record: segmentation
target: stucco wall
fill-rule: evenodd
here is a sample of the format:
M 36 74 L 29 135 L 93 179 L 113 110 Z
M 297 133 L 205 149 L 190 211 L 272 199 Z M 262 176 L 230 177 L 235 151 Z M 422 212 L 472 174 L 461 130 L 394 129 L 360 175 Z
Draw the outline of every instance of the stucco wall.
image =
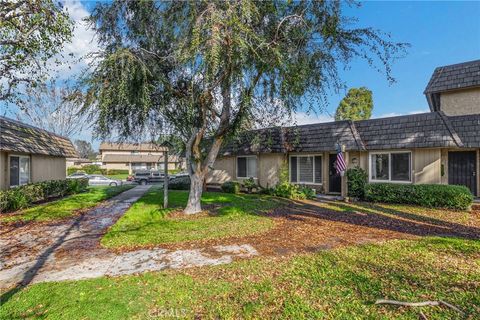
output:
M 8 171 L 7 162 L 7 153 L 2 151 L 0 151 L 0 190 L 3 190 L 7 188 L 7 175 Z
M 413 152 L 413 182 L 416 184 L 439 184 L 442 182 L 441 171 L 441 149 L 415 149 Z
M 227 181 L 235 180 L 235 159 L 237 158 L 233 157 L 223 157 L 217 158 L 213 166 L 214 169 L 209 171 L 207 178 L 207 184 L 221 184 Z
M 280 175 L 283 165 L 287 166 L 286 160 L 286 156 L 282 154 L 263 154 L 258 157 L 257 168 L 257 176 L 259 179 L 259 184 L 263 187 L 270 187 L 274 186 L 278 183 L 280 179 Z
M 455 115 L 476 114 L 480 113 L 480 88 L 474 88 L 474 89 L 454 91 L 450 92 L 440 93 L 440 109 L 448 115 Z
M 62 157 L 56 157 L 41 155 L 31 155 L 31 182 L 37 182 L 49 180 L 58 180 L 66 178 L 66 159 Z

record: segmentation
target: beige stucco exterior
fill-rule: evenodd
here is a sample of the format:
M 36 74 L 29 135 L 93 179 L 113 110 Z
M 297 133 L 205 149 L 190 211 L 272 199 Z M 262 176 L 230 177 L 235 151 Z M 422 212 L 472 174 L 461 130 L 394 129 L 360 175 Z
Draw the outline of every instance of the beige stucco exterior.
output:
M 455 91 L 442 92 L 440 95 L 440 110 L 444 112 L 445 114 L 450 116 L 472 114 L 476 114 L 480 113 L 480 87 Z
M 52 180 L 60 180 L 66 178 L 66 157 L 59 157 L 44 155 L 39 155 L 33 154 L 31 155 L 23 153 L 8 153 L 4 151 L 0 151 L 0 190 L 7 189 L 10 185 L 9 167 L 10 167 L 9 157 L 17 155 L 22 156 L 28 156 L 30 159 L 30 182 L 34 183 L 37 182 Z
M 432 148 L 430 149 L 390 150 L 382 150 L 382 152 L 395 151 L 406 151 L 411 152 L 411 169 L 412 179 L 411 183 L 416 184 L 448 184 L 448 149 Z M 290 155 L 306 155 L 306 153 L 292 153 L 288 155 L 282 154 L 262 154 L 255 156 L 257 159 L 257 181 L 262 187 L 273 186 L 279 183 L 282 167 L 286 162 Z M 227 181 L 240 181 L 243 179 L 236 177 L 236 156 L 220 157 L 215 163 L 207 178 L 207 184 L 221 184 Z M 329 192 L 329 157 L 336 157 L 335 153 L 323 152 L 325 153 L 308 153 L 308 155 L 322 155 L 322 184 L 311 184 L 310 186 L 320 192 Z M 365 151 L 362 152 L 354 151 L 347 153 L 345 158 L 349 168 L 357 166 L 365 170 L 369 173 L 369 152 Z M 476 150 L 477 154 L 477 168 L 476 173 L 480 172 L 480 150 Z M 480 175 L 477 173 L 477 190 L 480 197 Z M 346 179 L 342 180 L 343 189 L 345 189 Z

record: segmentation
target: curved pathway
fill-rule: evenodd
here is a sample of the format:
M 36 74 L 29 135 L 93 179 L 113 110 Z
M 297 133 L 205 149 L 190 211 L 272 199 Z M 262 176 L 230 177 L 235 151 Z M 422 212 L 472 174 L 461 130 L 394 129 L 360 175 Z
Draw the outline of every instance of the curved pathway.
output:
M 0 234 L 0 289 L 24 286 L 32 283 L 48 281 L 77 280 L 106 276 L 113 276 L 166 269 L 222 264 L 232 262 L 235 257 L 249 257 L 257 254 L 256 250 L 249 245 L 212 246 L 208 248 L 181 250 L 171 250 L 158 248 L 121 253 L 116 253 L 100 246 L 99 242 L 108 227 L 112 225 L 125 213 L 132 203 L 138 200 L 151 186 L 138 186 L 102 203 L 96 207 L 76 217 L 54 222 L 27 224 L 23 226 L 1 229 Z

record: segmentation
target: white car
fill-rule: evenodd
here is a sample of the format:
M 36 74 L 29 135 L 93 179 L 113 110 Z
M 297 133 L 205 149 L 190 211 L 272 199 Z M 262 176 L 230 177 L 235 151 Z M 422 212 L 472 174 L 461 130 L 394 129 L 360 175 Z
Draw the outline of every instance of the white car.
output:
M 89 180 L 89 185 L 92 186 L 99 186 L 104 185 L 113 186 L 117 186 L 122 185 L 122 181 L 108 178 L 102 175 L 90 175 L 88 176 Z
M 73 179 L 88 178 L 89 176 L 84 172 L 76 172 L 66 177 L 68 179 Z

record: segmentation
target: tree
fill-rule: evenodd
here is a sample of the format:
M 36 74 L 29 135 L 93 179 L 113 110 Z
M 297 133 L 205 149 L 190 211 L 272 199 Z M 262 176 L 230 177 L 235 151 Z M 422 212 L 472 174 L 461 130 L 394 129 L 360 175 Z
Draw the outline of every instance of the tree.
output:
M 22 0 L 14 1 L 9 0 L 0 2 L 0 101 L 16 102 L 18 95 L 17 88 L 24 86 L 34 86 L 43 80 L 44 73 L 53 65 L 48 63 L 50 59 L 60 52 L 63 44 L 71 39 L 73 27 L 73 23 L 66 12 L 63 12 L 61 6 L 50 0 Z
M 96 154 L 92 147 L 91 143 L 87 141 L 83 140 L 75 140 L 74 144 L 78 155 L 81 158 L 93 160 L 96 158 Z
M 73 87 L 67 84 L 58 85 L 56 80 L 52 80 L 48 83 L 41 83 L 34 87 L 27 87 L 25 93 L 25 99 L 21 99 L 18 106 L 20 110 L 19 117 L 20 119 L 31 123 L 36 126 L 63 136 L 70 137 L 84 130 L 85 118 L 81 111 L 82 106 L 81 102 L 82 96 L 80 92 Z
M 359 88 L 353 88 L 349 89 L 348 93 L 341 101 L 336 111 L 335 116 L 335 120 L 363 120 L 370 119 L 372 112 L 373 106 L 372 91 L 365 87 Z
M 337 64 L 347 64 L 352 58 L 361 57 L 372 65 L 379 61 L 383 66 L 387 77 L 391 80 L 390 61 L 404 52 L 405 44 L 391 42 L 385 35 L 369 28 L 350 28 L 351 19 L 343 15 L 342 3 L 329 1 L 205 1 L 170 2 L 152 1 L 138 2 L 120 0 L 107 4 L 98 4 L 91 17 L 92 26 L 105 50 L 84 82 L 88 89 L 86 105 L 98 116 L 96 125 L 99 135 L 110 135 L 112 130 L 124 139 L 134 136 L 146 126 L 157 125 L 164 130 L 171 130 L 185 141 L 187 167 L 192 182 L 185 213 L 189 214 L 201 212 L 200 199 L 204 181 L 218 154 L 222 144 L 254 121 L 266 121 L 269 117 L 254 119 L 257 111 L 273 105 L 277 114 L 294 112 L 300 105 L 316 108 L 322 104 L 327 89 L 342 87 L 337 71 Z

